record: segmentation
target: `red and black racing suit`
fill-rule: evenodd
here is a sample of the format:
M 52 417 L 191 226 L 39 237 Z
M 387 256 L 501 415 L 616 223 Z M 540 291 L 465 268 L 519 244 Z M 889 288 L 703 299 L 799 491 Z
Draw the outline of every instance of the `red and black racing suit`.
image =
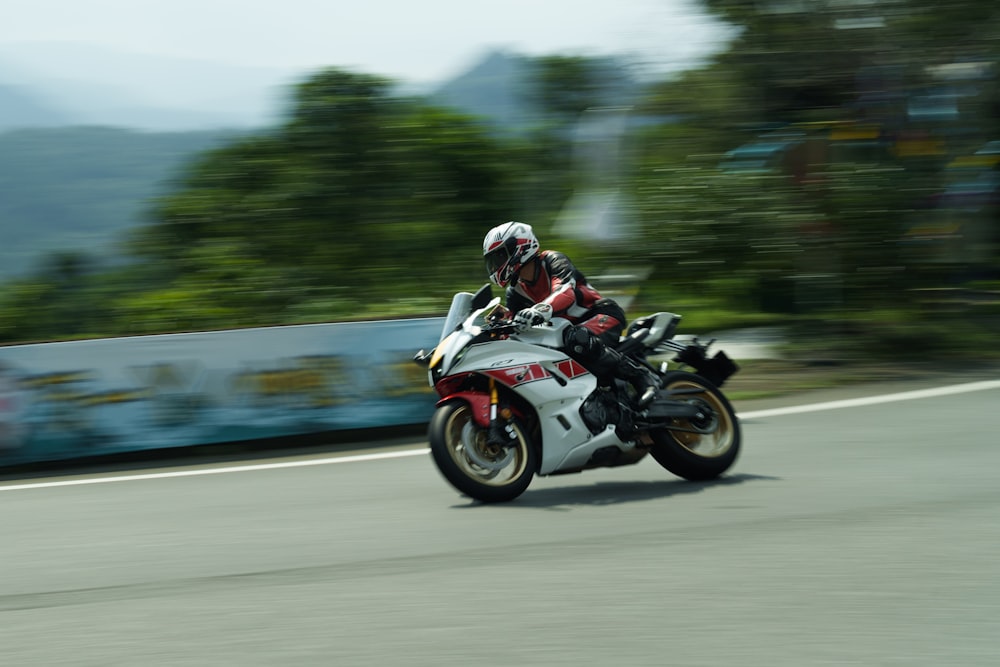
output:
M 599 339 L 604 345 L 615 347 L 627 321 L 623 309 L 612 299 L 602 298 L 598 291 L 588 283 L 583 273 L 577 269 L 566 255 L 556 251 L 547 250 L 541 252 L 535 260 L 538 264 L 535 279 L 530 283 L 517 280 L 511 283 L 506 290 L 506 307 L 514 313 L 538 303 L 544 302 L 552 306 L 554 317 L 560 317 L 583 327 Z M 599 350 L 592 346 L 585 350 L 575 349 L 585 358 L 599 356 Z M 571 351 L 580 345 L 572 345 L 567 339 L 567 348 Z

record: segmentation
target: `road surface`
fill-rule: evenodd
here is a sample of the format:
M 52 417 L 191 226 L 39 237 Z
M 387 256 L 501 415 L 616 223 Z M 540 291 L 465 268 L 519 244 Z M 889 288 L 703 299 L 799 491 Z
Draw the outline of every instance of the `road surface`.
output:
M 1000 381 L 988 380 L 953 393 L 895 395 L 900 390 L 940 389 L 940 385 L 842 390 L 834 399 L 863 399 L 845 408 L 802 396 L 742 413 L 746 449 L 728 476 L 714 483 L 694 484 L 675 479 L 649 459 L 630 467 L 536 480 L 520 500 L 501 506 L 477 505 L 458 495 L 438 476 L 420 438 L 351 453 L 314 453 L 300 457 L 0 481 L 0 663 L 7 665 L 463 665 L 886 666 L 995 666 L 1000 658 Z M 891 393 L 891 401 L 866 400 Z

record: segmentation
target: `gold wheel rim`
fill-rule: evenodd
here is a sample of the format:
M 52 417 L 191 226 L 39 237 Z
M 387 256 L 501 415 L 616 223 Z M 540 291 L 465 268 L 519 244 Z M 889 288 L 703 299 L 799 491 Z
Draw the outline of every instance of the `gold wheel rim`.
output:
M 735 429 L 733 420 L 729 411 L 717 395 L 707 390 L 701 393 L 687 396 L 678 400 L 695 400 L 703 403 L 712 410 L 717 421 L 716 428 L 710 433 L 695 433 L 671 430 L 670 432 L 675 441 L 690 452 L 706 458 L 720 457 L 730 450 L 735 440 Z M 689 389 L 706 389 L 704 385 L 690 380 L 679 380 L 669 384 L 668 390 Z M 689 419 L 675 419 L 674 425 L 684 428 L 693 428 L 694 426 Z
M 513 422 L 513 427 L 517 435 L 517 443 L 513 448 L 513 454 L 511 461 L 498 470 L 493 470 L 479 466 L 471 455 L 466 452 L 467 441 L 463 436 L 463 431 L 472 421 L 471 411 L 466 405 L 453 412 L 445 427 L 445 435 L 446 447 L 451 458 L 463 473 L 480 483 L 500 487 L 508 485 L 522 476 L 528 464 L 528 459 L 526 449 L 528 445 L 525 436 L 517 424 Z M 472 423 L 475 433 L 473 446 L 478 448 L 476 454 L 480 458 L 495 459 L 502 455 L 501 451 L 492 449 L 486 442 L 486 430 Z

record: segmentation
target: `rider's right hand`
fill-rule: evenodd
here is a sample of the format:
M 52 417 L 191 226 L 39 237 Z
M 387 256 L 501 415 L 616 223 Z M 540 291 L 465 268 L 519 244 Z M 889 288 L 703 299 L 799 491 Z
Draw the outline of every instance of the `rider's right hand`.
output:
M 523 309 L 516 314 L 513 321 L 515 328 L 519 331 L 525 331 L 533 326 L 541 324 L 550 321 L 552 314 L 552 307 L 548 304 L 544 303 L 540 303 L 526 309 Z

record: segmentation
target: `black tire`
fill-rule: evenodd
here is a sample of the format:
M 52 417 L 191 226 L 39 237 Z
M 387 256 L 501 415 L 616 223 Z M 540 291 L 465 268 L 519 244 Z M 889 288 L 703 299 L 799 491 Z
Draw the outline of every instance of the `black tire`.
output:
M 486 431 L 473 421 L 471 408 L 464 401 L 456 400 L 440 406 L 435 412 L 431 420 L 428 433 L 432 457 L 438 469 L 448 482 L 460 492 L 474 499 L 487 503 L 505 502 L 515 499 L 527 489 L 537 469 L 538 455 L 524 428 L 516 422 L 512 422 L 518 437 L 512 446 L 499 448 L 489 446 L 486 441 Z
M 709 381 L 695 374 L 681 371 L 668 372 L 664 379 L 664 386 L 668 389 L 701 389 L 698 393 L 675 395 L 675 400 L 698 402 L 709 416 L 704 420 L 676 419 L 673 425 L 683 428 L 706 431 L 702 433 L 695 433 L 665 429 L 658 429 L 649 433 L 653 441 L 651 452 L 654 459 L 668 471 L 682 478 L 693 481 L 711 480 L 721 475 L 732 466 L 738 456 L 741 444 L 741 429 L 734 410 L 726 397 Z

